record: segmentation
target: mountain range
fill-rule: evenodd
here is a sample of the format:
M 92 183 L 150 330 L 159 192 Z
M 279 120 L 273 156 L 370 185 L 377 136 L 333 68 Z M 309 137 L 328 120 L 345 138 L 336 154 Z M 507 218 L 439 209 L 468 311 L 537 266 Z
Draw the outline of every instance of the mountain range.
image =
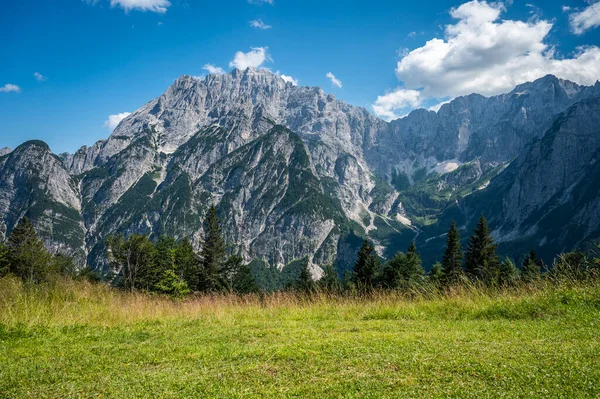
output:
M 0 149 L 0 239 L 6 238 L 21 218 L 28 215 L 49 249 L 72 255 L 80 262 L 105 271 L 105 238 L 116 233 L 188 237 L 197 249 L 201 246 L 202 220 L 210 204 L 217 205 L 227 243 L 255 266 L 254 271 L 283 273 L 300 260 L 307 261 L 314 276 L 319 278 L 323 265 L 335 263 L 341 275 L 352 265 L 359 242 L 368 236 L 382 257 L 388 257 L 414 239 L 428 267 L 441 256 L 450 220 L 456 220 L 465 239 L 481 214 L 486 215 L 502 253 L 516 258 L 532 248 L 548 259 L 558 252 L 586 246 L 600 238 L 600 83 L 585 87 L 550 75 L 516 87 L 512 92 L 488 98 L 475 94 L 454 99 L 436 112 L 419 109 L 393 122 L 382 121 L 363 108 L 349 105 L 318 88 L 296 86 L 270 71 L 250 69 L 198 78 L 183 75 L 167 91 L 123 120 L 108 138 L 70 154 L 55 155 L 43 141 L 29 141 L 12 150 Z

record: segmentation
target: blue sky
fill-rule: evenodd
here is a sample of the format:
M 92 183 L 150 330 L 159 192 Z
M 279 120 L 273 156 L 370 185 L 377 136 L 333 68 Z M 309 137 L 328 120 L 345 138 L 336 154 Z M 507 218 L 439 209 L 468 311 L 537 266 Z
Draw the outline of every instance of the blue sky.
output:
M 203 66 L 210 64 L 228 71 L 236 53 L 259 48 L 271 57 L 259 65 L 295 78 L 302 85 L 319 86 L 350 103 L 363 106 L 386 119 L 398 117 L 417 107 L 428 108 L 459 95 L 474 91 L 489 95 L 505 91 L 518 83 L 550 72 L 588 85 L 600 78 L 600 4 L 586 1 L 540 1 L 533 4 L 518 0 L 494 3 L 439 0 L 426 2 L 298 0 L 252 0 L 195 1 L 191 0 L 21 0 L 4 3 L 0 19 L 0 52 L 3 56 L 0 72 L 0 147 L 15 147 L 28 139 L 41 139 L 49 143 L 54 152 L 72 151 L 108 136 L 111 131 L 105 124 L 109 116 L 133 111 L 160 94 L 181 74 L 200 76 L 207 73 Z M 325 75 L 330 72 L 342 83 L 339 88 Z

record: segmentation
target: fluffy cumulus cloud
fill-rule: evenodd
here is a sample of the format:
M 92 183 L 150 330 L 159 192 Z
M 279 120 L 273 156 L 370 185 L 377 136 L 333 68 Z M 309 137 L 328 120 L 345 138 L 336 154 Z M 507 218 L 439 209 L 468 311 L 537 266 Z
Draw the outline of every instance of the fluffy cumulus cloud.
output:
M 118 126 L 120 122 L 131 114 L 130 112 L 124 112 L 117 114 L 113 115 L 109 115 L 107 120 L 105 121 L 103 126 L 108 128 L 111 132 L 112 131 Z
M 147 11 L 159 13 L 166 13 L 168 8 L 172 5 L 169 0 L 110 0 L 111 7 L 121 7 L 127 12 L 131 10 Z
M 339 88 L 342 88 L 342 81 L 337 78 L 336 77 L 332 72 L 328 72 L 326 75 L 327 78 L 331 81 L 332 85 L 333 85 Z
M 47 77 L 46 77 L 40 73 L 39 72 L 35 72 L 33 75 L 35 79 L 39 82 L 43 82 L 43 81 L 47 80 Z
M 205 64 L 203 67 L 203 69 L 207 71 L 210 74 L 214 74 L 221 75 L 226 73 L 224 69 L 220 67 L 215 66 L 211 64 Z
M 272 26 L 266 24 L 260 19 L 256 19 L 258 20 L 253 20 L 249 22 L 250 26 L 257 29 L 266 30 L 272 28 Z
M 583 34 L 587 30 L 600 26 L 600 2 L 595 2 L 597 3 L 592 4 L 580 11 L 575 12 L 570 15 L 570 23 L 572 30 L 575 34 L 579 35 Z M 570 9 L 564 10 L 569 12 Z
M 385 119 L 389 120 L 397 118 L 395 110 L 402 109 L 406 109 L 407 107 L 416 108 L 421 105 L 421 101 L 420 92 L 416 90 L 410 90 L 399 88 L 392 92 L 378 97 L 376 101 L 373 105 L 374 112 L 379 116 Z
M 255 47 L 250 51 L 246 53 L 239 51 L 234 55 L 234 59 L 229 63 L 229 67 L 244 70 L 249 67 L 256 68 L 260 67 L 264 62 L 269 61 L 273 61 L 268 53 L 268 47 Z
M 292 77 L 287 75 L 281 74 L 278 71 L 277 74 L 280 78 L 286 82 L 290 83 L 295 86 L 299 85 L 298 84 L 298 80 Z
M 4 93 L 8 93 L 13 92 L 18 93 L 22 90 L 21 89 L 19 86 L 12 84 L 8 83 L 1 87 L 0 88 L 0 92 Z
M 593 84 L 600 76 L 600 49 L 596 46 L 579 47 L 571 56 L 562 58 L 557 56 L 555 50 L 544 42 L 552 26 L 552 22 L 536 19 L 526 21 L 504 20 L 499 17 L 506 9 L 505 4 L 474 0 L 451 10 L 450 14 L 457 22 L 445 27 L 444 38 L 432 38 L 422 47 L 410 51 L 397 63 L 396 74 L 402 86 L 394 92 L 378 98 L 373 107 L 377 114 L 390 120 L 397 116 L 396 111 L 406 112 L 407 107 L 414 108 L 414 90 L 419 91 L 419 103 L 423 104 L 476 92 L 485 95 L 493 95 L 509 91 L 518 84 L 551 74 L 583 84 Z M 393 106 L 382 106 L 386 104 L 398 104 L 398 108 Z M 403 101 L 406 97 L 413 102 Z

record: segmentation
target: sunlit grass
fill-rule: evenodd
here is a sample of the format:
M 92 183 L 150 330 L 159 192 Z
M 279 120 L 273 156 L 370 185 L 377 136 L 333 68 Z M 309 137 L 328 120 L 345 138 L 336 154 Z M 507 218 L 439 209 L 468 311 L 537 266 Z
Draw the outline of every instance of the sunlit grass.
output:
M 443 294 L 427 290 L 417 294 L 378 293 L 368 297 L 336 297 L 320 293 L 309 297 L 289 293 L 247 297 L 219 296 L 192 298 L 180 301 L 115 290 L 106 286 L 63 280 L 43 286 L 25 286 L 15 279 L 1 279 L 0 284 L 0 397 L 247 397 L 598 397 L 600 393 L 600 287 L 595 283 L 558 285 L 542 282 L 534 287 L 505 290 L 483 290 L 470 287 Z

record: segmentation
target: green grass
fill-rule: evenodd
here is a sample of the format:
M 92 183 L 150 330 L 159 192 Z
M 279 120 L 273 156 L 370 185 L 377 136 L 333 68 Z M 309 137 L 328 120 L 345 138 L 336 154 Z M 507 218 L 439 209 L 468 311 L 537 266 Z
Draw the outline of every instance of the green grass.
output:
M 0 280 L 0 397 L 224 397 L 407 397 L 560 398 L 598 397 L 600 393 L 600 287 L 594 285 L 563 287 L 541 286 L 535 289 L 482 293 L 467 290 L 450 295 L 407 299 L 398 294 L 380 294 L 369 299 L 316 297 L 311 300 L 286 293 L 263 297 L 201 297 L 180 302 L 117 291 L 106 287 L 66 281 L 42 287 L 26 287 L 12 278 Z

